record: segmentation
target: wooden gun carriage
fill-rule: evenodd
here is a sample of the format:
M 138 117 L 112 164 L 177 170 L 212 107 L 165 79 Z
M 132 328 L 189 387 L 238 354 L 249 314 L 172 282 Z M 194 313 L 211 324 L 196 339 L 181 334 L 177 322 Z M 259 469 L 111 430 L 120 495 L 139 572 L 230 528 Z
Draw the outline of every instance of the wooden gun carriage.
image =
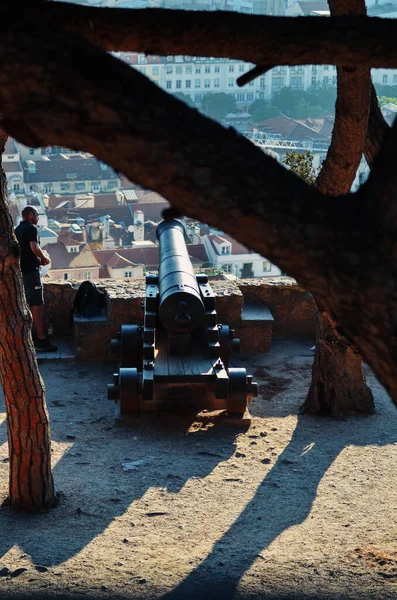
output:
M 194 273 L 185 242 L 185 229 L 181 220 L 163 220 L 157 227 L 160 254 L 158 275 L 147 274 L 143 326 L 129 324 L 123 325 L 117 339 L 112 340 L 112 349 L 120 352 L 120 369 L 114 376 L 114 382 L 108 385 L 108 398 L 116 401 L 116 415 L 122 417 L 134 415 L 141 411 L 190 409 L 227 410 L 229 415 L 242 417 L 251 397 L 257 396 L 257 385 L 247 373 L 245 368 L 229 368 L 230 350 L 239 348 L 239 340 L 234 339 L 234 332 L 226 325 L 218 323 L 215 305 L 215 295 L 205 275 Z

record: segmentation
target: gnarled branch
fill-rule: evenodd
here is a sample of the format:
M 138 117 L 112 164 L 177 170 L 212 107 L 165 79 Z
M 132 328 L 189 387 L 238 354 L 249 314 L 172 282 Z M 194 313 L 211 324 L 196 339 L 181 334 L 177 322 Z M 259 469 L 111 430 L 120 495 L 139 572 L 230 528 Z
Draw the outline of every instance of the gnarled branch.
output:
M 348 66 L 397 67 L 397 47 L 394 41 L 397 35 L 397 20 L 354 16 L 323 18 L 313 17 L 277 17 L 243 14 L 232 12 L 207 12 L 158 9 L 139 9 L 95 8 L 59 2 L 52 2 L 24 9 L 27 20 L 35 14 L 40 21 L 46 21 L 56 26 L 61 22 L 68 31 L 85 37 L 97 46 L 110 51 L 133 51 L 156 55 L 176 55 L 207 56 L 239 59 L 259 65 L 334 64 Z
M 328 311 L 374 369 L 379 378 L 388 388 L 397 404 L 397 379 L 394 372 L 397 359 L 397 339 L 395 335 L 397 307 L 397 270 L 388 236 L 379 239 L 376 232 L 369 232 L 367 214 L 358 206 L 365 193 L 329 199 L 300 180 L 235 132 L 223 128 L 167 94 L 136 71 L 84 40 L 67 33 L 54 24 L 49 32 L 47 24 L 32 16 L 0 35 L 0 108 L 5 113 L 4 126 L 8 132 L 29 146 L 60 145 L 89 151 L 134 180 L 163 194 L 182 212 L 222 228 L 296 277 L 313 293 L 320 309 Z M 397 139 L 397 127 L 391 134 Z

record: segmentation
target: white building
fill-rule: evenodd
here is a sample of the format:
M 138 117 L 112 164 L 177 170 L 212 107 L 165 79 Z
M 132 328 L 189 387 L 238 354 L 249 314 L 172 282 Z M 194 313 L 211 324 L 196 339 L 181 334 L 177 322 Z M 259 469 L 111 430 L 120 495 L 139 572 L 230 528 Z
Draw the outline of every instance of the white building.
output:
M 276 276 L 281 274 L 281 270 L 265 258 L 254 252 L 249 250 L 244 246 L 232 238 L 228 234 L 223 233 L 215 235 L 211 234 L 204 235 L 202 239 L 209 261 L 213 267 L 221 270 L 228 274 L 237 278 Z

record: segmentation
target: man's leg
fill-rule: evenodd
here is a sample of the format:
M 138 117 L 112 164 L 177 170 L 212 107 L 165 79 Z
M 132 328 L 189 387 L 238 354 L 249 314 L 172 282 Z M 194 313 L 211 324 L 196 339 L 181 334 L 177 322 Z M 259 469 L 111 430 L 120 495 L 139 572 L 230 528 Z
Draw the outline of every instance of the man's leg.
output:
M 34 327 L 35 327 L 38 340 L 39 339 L 44 339 L 47 337 L 44 330 L 43 313 L 43 305 L 35 305 L 30 307 L 32 314 Z

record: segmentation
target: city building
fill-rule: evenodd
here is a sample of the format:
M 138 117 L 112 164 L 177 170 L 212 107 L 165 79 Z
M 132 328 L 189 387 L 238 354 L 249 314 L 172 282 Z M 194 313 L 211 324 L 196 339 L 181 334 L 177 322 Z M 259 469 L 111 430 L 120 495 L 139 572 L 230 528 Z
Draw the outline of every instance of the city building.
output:
M 113 169 L 90 154 L 86 153 L 70 153 L 68 154 L 51 154 L 51 156 L 42 155 L 40 160 L 29 159 L 23 162 L 23 175 L 25 187 L 27 191 L 45 194 L 65 194 L 89 192 L 101 193 L 117 190 L 120 186 L 120 179 L 118 175 Z
M 254 252 L 248 249 L 225 233 L 211 234 L 211 233 L 203 236 L 202 240 L 211 266 L 224 272 L 234 278 L 242 278 L 261 277 L 281 275 L 281 270 L 265 258 Z

